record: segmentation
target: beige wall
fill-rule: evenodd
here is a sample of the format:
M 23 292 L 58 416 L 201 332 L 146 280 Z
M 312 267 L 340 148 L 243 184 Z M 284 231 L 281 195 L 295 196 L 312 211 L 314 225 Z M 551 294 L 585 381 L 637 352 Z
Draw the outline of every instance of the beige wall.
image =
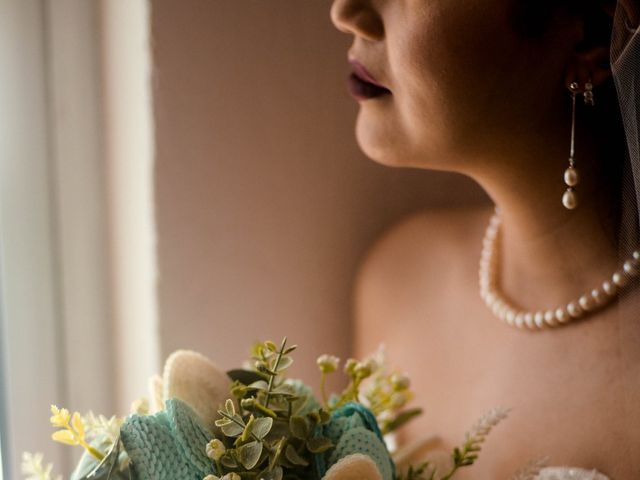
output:
M 302 346 L 298 354 L 298 372 L 310 379 L 315 357 L 325 350 L 346 357 L 350 344 L 351 289 L 356 268 L 367 247 L 381 231 L 410 211 L 456 202 L 476 201 L 483 198 L 467 180 L 443 174 L 394 170 L 373 164 L 358 151 L 352 134 L 357 105 L 346 93 L 346 52 L 351 40 L 333 29 L 328 14 L 330 2 L 313 0 L 152 0 L 157 150 L 156 187 L 160 282 L 159 287 L 161 351 L 164 356 L 176 348 L 193 348 L 208 354 L 225 367 L 241 363 L 253 339 L 289 337 Z

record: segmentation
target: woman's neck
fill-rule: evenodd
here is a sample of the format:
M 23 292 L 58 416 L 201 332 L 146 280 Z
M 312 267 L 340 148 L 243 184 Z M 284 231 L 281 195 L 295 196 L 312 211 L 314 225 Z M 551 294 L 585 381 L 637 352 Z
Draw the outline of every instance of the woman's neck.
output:
M 502 218 L 502 234 L 499 256 L 500 290 L 523 309 L 533 310 L 564 305 L 579 295 L 601 285 L 618 266 L 616 215 L 611 214 L 613 203 L 610 185 L 603 185 L 599 167 L 603 163 L 597 154 L 598 148 L 589 138 L 583 138 L 576 156 L 577 167 L 581 175 L 580 183 L 576 189 L 580 203 L 575 210 L 566 210 L 560 201 L 566 188 L 563 183 L 563 172 L 568 167 L 567 146 L 557 146 L 559 142 L 535 145 L 519 154 L 479 169 L 473 175 L 494 200 Z

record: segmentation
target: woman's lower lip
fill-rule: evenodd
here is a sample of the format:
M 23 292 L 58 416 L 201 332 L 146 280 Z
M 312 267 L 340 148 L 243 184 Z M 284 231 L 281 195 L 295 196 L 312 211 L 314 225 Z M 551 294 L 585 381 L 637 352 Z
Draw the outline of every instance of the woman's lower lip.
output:
M 349 76 L 348 83 L 349 92 L 358 100 L 365 100 L 379 97 L 392 93 L 387 89 L 364 81 L 354 74 L 353 73 Z

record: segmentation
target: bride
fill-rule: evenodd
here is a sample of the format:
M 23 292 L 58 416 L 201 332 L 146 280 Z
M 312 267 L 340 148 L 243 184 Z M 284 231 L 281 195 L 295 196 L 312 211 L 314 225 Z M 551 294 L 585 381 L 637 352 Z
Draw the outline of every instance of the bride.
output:
M 356 291 L 356 351 L 361 355 L 384 343 L 392 363 L 408 366 L 424 416 L 403 433 L 405 443 L 416 442 L 423 447 L 416 458 L 423 459 L 458 444 L 470 423 L 484 411 L 501 405 L 512 409 L 510 417 L 491 434 L 476 465 L 460 479 L 505 480 L 529 461 L 549 457 L 549 464 L 570 467 L 545 469 L 539 478 L 639 480 L 640 476 L 640 330 L 636 277 L 640 271 L 640 247 L 635 175 L 639 176 L 637 93 L 633 88 L 640 69 L 640 41 L 634 36 L 640 6 L 633 0 L 334 0 L 330 14 L 336 27 L 354 37 L 348 56 L 353 69 L 348 88 L 360 105 L 356 133 L 359 145 L 371 159 L 388 166 L 450 170 L 473 177 L 495 202 L 496 210 L 448 210 L 413 215 L 389 231 L 370 251 L 360 271 Z M 419 442 L 428 434 L 440 434 L 435 441 Z

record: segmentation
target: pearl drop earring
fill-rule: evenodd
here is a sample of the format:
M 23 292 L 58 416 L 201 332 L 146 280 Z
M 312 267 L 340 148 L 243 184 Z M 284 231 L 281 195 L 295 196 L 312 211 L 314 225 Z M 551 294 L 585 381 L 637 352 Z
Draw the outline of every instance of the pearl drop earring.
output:
M 569 210 L 575 209 L 578 205 L 578 199 L 575 188 L 579 183 L 580 179 L 578 171 L 575 167 L 575 139 L 576 117 L 576 98 L 579 91 L 579 84 L 573 81 L 569 86 L 572 98 L 572 114 L 571 137 L 570 147 L 569 166 L 564 173 L 564 182 L 567 188 L 562 198 L 562 203 L 565 208 Z M 585 105 L 592 107 L 595 105 L 592 80 L 589 80 L 585 85 L 585 90 L 583 95 Z
M 569 166 L 564 173 L 564 181 L 567 187 L 567 188 L 562 198 L 562 203 L 565 208 L 569 210 L 572 210 L 576 208 L 578 204 L 577 196 L 574 188 L 579 184 L 579 175 L 577 170 L 575 167 L 575 134 L 576 112 L 576 98 L 579 90 L 579 86 L 577 82 L 572 82 L 569 87 L 572 98 L 572 115 L 571 136 L 570 147 Z
M 593 89 L 593 85 L 591 81 L 590 81 L 585 84 L 584 101 L 585 105 L 593 107 L 595 105 Z

